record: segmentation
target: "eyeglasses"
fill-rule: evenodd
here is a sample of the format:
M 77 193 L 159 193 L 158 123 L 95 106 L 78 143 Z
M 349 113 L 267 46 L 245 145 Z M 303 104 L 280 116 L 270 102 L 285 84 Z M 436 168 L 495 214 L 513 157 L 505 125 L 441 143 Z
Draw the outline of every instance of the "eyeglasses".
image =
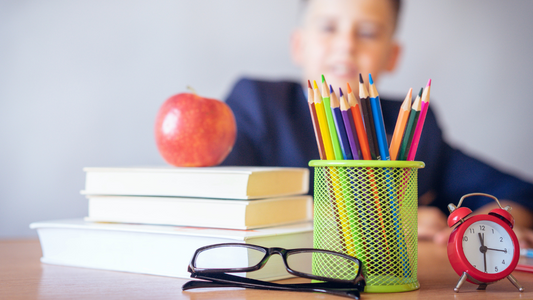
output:
M 269 248 L 251 244 L 231 243 L 225 243 L 202 247 L 196 250 L 188 268 L 192 278 L 202 279 L 207 281 L 189 281 L 181 288 L 185 290 L 200 288 L 231 287 L 238 287 L 259 289 L 325 293 L 358 299 L 365 286 L 365 280 L 361 274 L 362 264 L 359 259 L 345 254 L 327 250 L 304 248 L 295 249 Z M 252 279 L 226 273 L 243 273 L 256 271 L 264 267 L 270 257 L 275 254 L 279 254 L 282 258 L 287 272 L 296 276 L 321 281 L 319 282 L 292 284 L 281 284 Z

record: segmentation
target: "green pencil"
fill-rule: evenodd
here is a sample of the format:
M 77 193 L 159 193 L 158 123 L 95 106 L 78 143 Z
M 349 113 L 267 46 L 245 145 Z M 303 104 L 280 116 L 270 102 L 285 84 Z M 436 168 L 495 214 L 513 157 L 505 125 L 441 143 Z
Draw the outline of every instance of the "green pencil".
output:
M 333 148 L 334 154 L 336 160 L 343 160 L 344 158 L 341 150 L 337 132 L 335 125 L 335 121 L 334 121 L 330 104 L 330 95 L 328 86 L 326 81 L 324 75 L 321 76 L 322 82 L 322 99 L 324 103 L 324 108 L 329 129 Z
M 424 89 L 421 88 L 419 93 L 416 98 L 413 104 L 405 130 L 405 132 L 401 143 L 400 150 L 397 160 L 407 160 L 408 153 L 410 148 L 419 117 L 421 110 L 421 97 Z

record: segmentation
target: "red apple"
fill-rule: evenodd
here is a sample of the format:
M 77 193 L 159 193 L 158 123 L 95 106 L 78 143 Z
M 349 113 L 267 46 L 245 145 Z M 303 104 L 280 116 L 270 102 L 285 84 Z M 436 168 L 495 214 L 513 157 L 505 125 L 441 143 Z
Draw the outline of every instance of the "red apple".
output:
M 227 104 L 219 100 L 206 98 L 190 93 L 183 93 L 172 96 L 163 103 L 157 115 L 155 127 L 155 136 L 158 149 L 165 161 L 172 165 L 182 167 L 202 167 L 218 165 L 224 160 L 231 151 L 235 142 L 237 128 L 233 113 Z

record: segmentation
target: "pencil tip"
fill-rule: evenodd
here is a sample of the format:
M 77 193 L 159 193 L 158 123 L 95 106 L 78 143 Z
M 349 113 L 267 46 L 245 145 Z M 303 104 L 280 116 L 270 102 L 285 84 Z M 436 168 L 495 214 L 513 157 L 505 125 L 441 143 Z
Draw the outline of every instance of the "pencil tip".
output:
M 359 73 L 359 81 L 361 84 L 365 84 L 364 83 L 361 73 Z
M 369 84 L 372 85 L 373 85 L 373 80 L 371 75 L 369 72 Z
M 314 85 L 314 89 L 318 89 L 318 87 L 315 79 L 313 82 Z
M 308 88 L 311 89 L 312 89 L 312 87 L 309 79 L 308 82 Z
M 424 88 L 422 87 L 419 92 L 418 95 L 420 98 L 422 96 Z
M 352 93 L 352 90 L 350 85 L 349 84 L 348 82 L 347 84 L 347 91 L 348 93 Z
M 323 74 L 322 73 L 321 78 L 322 82 L 325 82 L 325 78 Z
M 429 79 L 427 85 L 428 87 L 431 86 L 431 79 Z
M 341 88 L 339 88 L 339 93 L 340 97 L 343 97 L 343 93 Z
M 331 84 L 329 85 L 330 89 L 330 93 L 334 93 L 333 89 Z

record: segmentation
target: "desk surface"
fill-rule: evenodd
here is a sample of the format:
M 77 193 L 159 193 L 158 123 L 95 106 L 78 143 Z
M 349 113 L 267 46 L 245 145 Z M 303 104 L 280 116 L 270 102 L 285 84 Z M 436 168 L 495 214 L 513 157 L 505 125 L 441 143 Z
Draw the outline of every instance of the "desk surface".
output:
M 200 289 L 192 291 L 182 292 L 180 287 L 188 280 L 174 278 L 80 268 L 49 265 L 40 263 L 41 251 L 38 240 L 16 240 L 12 241 L 0 241 L 0 299 L 7 299 L 203 299 L 349 299 L 333 296 L 320 294 L 240 289 Z M 487 287 L 487 291 L 477 291 L 473 284 L 465 283 L 459 293 L 454 293 L 453 289 L 459 278 L 448 263 L 445 247 L 421 241 L 419 245 L 419 261 L 418 276 L 421 288 L 417 291 L 394 294 L 394 299 L 474 299 L 533 299 L 533 274 L 520 272 L 512 273 L 525 288 L 525 292 L 521 293 L 507 280 L 503 280 Z M 362 294 L 362 299 L 388 299 L 391 294 Z M 290 279 L 282 282 L 306 282 L 302 279 Z

